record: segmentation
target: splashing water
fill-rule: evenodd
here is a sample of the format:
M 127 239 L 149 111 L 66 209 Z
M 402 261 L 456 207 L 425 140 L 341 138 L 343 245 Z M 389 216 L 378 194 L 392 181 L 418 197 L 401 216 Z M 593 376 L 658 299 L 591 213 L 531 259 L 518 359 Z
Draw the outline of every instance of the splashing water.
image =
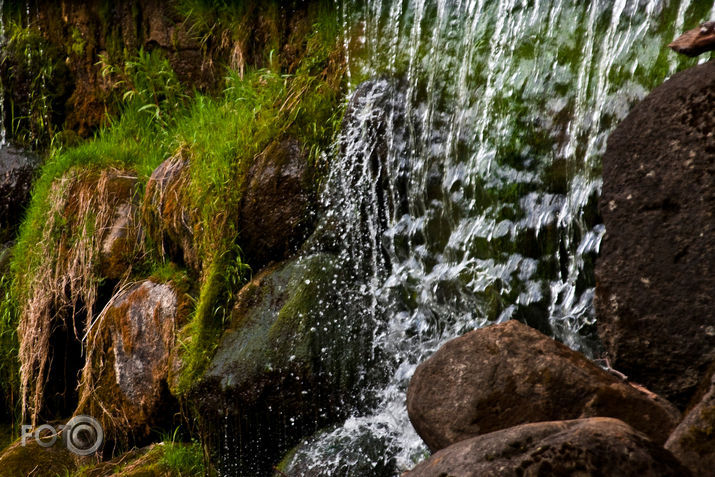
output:
M 416 366 L 448 340 L 489 323 L 520 319 L 589 355 L 596 354 L 593 263 L 605 231 L 595 207 L 601 186 L 600 161 L 609 134 L 635 103 L 671 74 L 695 63 L 678 57 L 664 47 L 682 31 L 715 14 L 715 5 L 709 1 L 617 0 L 578 1 L 458 0 L 371 0 L 363 2 L 344 2 L 341 11 L 350 88 L 354 90 L 324 197 L 328 217 L 340 224 L 341 253 L 364 283 L 362 290 L 371 303 L 370 314 L 378 325 L 374 333 L 374 349 L 386 357 L 387 383 L 370 390 L 378 404 L 369 412 L 351 417 L 344 424 L 304 445 L 293 460 L 311 469 L 330 469 L 330 475 L 358 475 L 358 460 L 390 476 L 410 468 L 428 453 L 410 424 L 405 407 L 405 390 Z
M 304 445 L 293 460 L 314 468 L 331 469 L 331 475 L 357 475 L 358 460 L 395 475 L 412 467 L 428 453 L 409 422 L 405 406 L 406 388 L 415 367 L 447 340 L 490 323 L 519 319 L 592 356 L 596 351 L 592 302 L 594 293 L 593 262 L 605 231 L 595 207 L 601 186 L 600 163 L 608 135 L 636 102 L 671 74 L 695 63 L 675 56 L 664 47 L 680 32 L 715 14 L 714 3 L 685 0 L 680 2 L 613 0 L 592 1 L 372 0 L 364 2 L 344 2 L 341 11 L 350 88 L 354 91 L 324 197 L 329 217 L 341 224 L 342 255 L 362 276 L 375 321 L 374 348 L 387 357 L 388 382 L 372 390 L 378 403 L 372 411 L 349 418 L 344 424 Z

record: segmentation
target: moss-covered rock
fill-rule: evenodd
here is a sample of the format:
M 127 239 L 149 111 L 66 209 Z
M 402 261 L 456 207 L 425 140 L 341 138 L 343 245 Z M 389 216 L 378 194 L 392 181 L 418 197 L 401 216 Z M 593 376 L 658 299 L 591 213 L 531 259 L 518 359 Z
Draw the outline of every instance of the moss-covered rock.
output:
M 112 298 L 104 312 L 96 319 L 88 336 L 87 349 L 87 359 L 80 386 L 80 401 L 76 413 L 100 417 L 107 438 L 111 440 L 122 440 L 129 436 L 140 441 L 145 440 L 154 427 L 168 427 L 178 409 L 178 403 L 169 391 L 168 380 L 174 357 L 176 344 L 175 331 L 182 323 L 181 298 L 170 284 L 160 284 L 149 280 L 122 290 Z
M 189 395 L 198 410 L 204 434 L 208 440 L 217 466 L 249 475 L 265 475 L 282 454 L 301 438 L 344 416 L 359 399 L 357 387 L 363 376 L 361 366 L 369 361 L 369 324 L 360 322 L 350 307 L 360 307 L 359 300 L 337 295 L 343 274 L 337 258 L 328 254 L 316 254 L 275 265 L 266 269 L 241 290 L 232 314 L 230 328 L 224 335 L 209 368 L 201 381 Z
M 26 477 L 30 475 L 40 477 L 53 477 L 71 475 L 77 468 L 81 460 L 73 454 L 59 440 L 51 447 L 42 447 L 33 439 L 28 438 L 24 446 L 19 440 L 0 453 L 0 477 Z

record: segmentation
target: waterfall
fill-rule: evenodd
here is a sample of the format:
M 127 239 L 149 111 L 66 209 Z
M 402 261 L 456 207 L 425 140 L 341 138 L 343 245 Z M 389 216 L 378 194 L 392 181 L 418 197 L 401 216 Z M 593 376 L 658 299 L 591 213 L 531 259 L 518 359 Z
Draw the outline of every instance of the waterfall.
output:
M 377 406 L 348 419 L 343 425 L 304 445 L 295 458 L 349 476 L 358 459 L 372 459 L 371 465 L 390 468 L 395 475 L 414 466 L 428 452 L 410 425 L 405 406 L 406 387 L 415 368 L 444 342 L 470 330 L 510 319 L 521 319 L 590 356 L 598 352 L 595 330 L 593 262 L 605 231 L 595 207 L 601 186 L 600 162 L 609 133 L 637 101 L 674 72 L 694 63 L 671 54 L 665 46 L 681 31 L 710 16 L 713 3 L 688 1 L 577 0 L 371 0 L 363 2 L 343 2 L 341 13 L 350 87 L 354 92 L 323 199 L 332 219 L 342 223 L 340 242 L 346 262 L 366 267 L 363 289 L 372 299 L 371 315 L 376 317 L 374 348 L 386 356 L 387 381 L 373 389 Z M 377 453 L 365 447 L 366 435 L 370 444 L 381 446 Z
M 0 149 L 6 145 L 5 113 L 5 93 L 2 81 L 0 81 Z M 6 39 L 5 35 L 4 12 L 4 0 L 0 0 L 0 45 L 4 46 Z M 0 51 L 0 57 L 2 57 L 2 53 Z

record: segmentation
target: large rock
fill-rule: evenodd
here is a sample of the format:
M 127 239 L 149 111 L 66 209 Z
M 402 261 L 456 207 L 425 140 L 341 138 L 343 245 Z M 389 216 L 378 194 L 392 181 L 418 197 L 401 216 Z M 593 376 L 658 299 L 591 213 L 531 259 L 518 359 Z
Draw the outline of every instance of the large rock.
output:
M 247 175 L 244 195 L 241 207 L 239 225 L 240 234 L 239 239 L 242 249 L 252 267 L 257 270 L 271 261 L 280 261 L 294 253 L 314 227 L 313 209 L 316 189 L 314 168 L 309 164 L 307 153 L 299 141 L 289 136 L 271 144 L 252 164 Z
M 596 309 L 600 336 L 610 356 L 612 365 L 636 381 L 669 399 L 681 408 L 685 406 L 715 355 L 715 204 L 715 62 L 711 61 L 675 75 L 655 90 L 638 105 L 609 137 L 607 150 L 603 160 L 603 192 L 599 205 L 607 231 L 601 249 L 601 256 L 597 263 Z
M 665 401 L 631 386 L 617 377 L 604 371 L 583 356 L 522 323 L 514 320 L 474 331 L 448 342 L 417 368 L 411 380 L 407 396 L 408 413 L 416 430 L 433 452 L 468 438 L 525 423 L 602 416 L 619 418 L 662 445 L 679 420 L 679 412 Z
M 339 262 L 330 254 L 316 254 L 268 267 L 241 290 L 232 314 L 230 327 L 225 333 L 203 379 L 189 394 L 198 409 L 204 436 L 208 436 L 214 460 L 222 469 L 244 475 L 268 475 L 273 464 L 303 437 L 346 416 L 352 405 L 359 401 L 363 366 L 368 367 L 371 358 L 369 350 L 372 325 L 349 307 L 360 307 L 359 300 L 350 295 L 348 299 L 337 294 L 344 287 Z
M 0 146 L 0 241 L 5 241 L 11 239 L 17 226 L 22 218 L 29 198 L 33 181 L 39 162 L 34 156 L 10 145 Z
M 694 475 L 706 477 L 711 474 L 715 466 L 715 366 L 713 366 L 705 380 L 700 391 L 696 397 L 694 406 L 688 412 L 683 420 L 672 433 L 665 445 L 666 449 L 670 450 L 683 464 L 690 468 Z
M 102 424 L 109 439 L 122 439 L 130 436 L 141 440 L 150 434 L 152 427 L 166 425 L 178 408 L 175 398 L 170 394 L 168 383 L 175 350 L 175 329 L 181 325 L 178 311 L 181 306 L 180 299 L 171 285 L 145 281 L 119 292 L 110 302 L 105 312 L 97 318 L 90 331 L 87 346 L 87 359 L 80 386 L 80 400 L 77 413 L 101 417 Z
M 691 474 L 667 451 L 619 420 L 608 418 L 591 418 L 577 420 L 526 424 L 464 440 L 438 452 L 406 474 L 405 477 L 437 477 L 442 476 L 461 477 L 569 476 L 592 477 L 600 476 L 685 477 Z

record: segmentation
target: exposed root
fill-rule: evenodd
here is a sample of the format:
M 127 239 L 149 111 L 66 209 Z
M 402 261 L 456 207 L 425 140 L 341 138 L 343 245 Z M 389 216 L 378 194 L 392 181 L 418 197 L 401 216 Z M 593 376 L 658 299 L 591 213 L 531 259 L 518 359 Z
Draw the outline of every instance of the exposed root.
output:
M 120 205 L 132 199 L 137 178 L 120 171 L 109 169 L 104 171 L 72 170 L 53 183 L 47 199 L 46 221 L 41 240 L 36 246 L 36 259 L 28 260 L 28 269 L 21 271 L 25 292 L 19 327 L 21 374 L 22 418 L 36 424 L 38 415 L 43 407 L 43 391 L 49 379 L 51 356 L 50 342 L 53 330 L 64 325 L 72 330 L 78 342 L 82 340 L 84 330 L 91 326 L 98 298 L 98 290 L 101 280 L 98 271 L 102 244 Z M 141 234 L 134 230 L 131 236 L 135 237 L 134 252 L 139 255 L 142 245 Z M 131 220 L 132 227 L 138 227 L 138 221 Z M 128 270 L 121 284 L 129 274 Z

